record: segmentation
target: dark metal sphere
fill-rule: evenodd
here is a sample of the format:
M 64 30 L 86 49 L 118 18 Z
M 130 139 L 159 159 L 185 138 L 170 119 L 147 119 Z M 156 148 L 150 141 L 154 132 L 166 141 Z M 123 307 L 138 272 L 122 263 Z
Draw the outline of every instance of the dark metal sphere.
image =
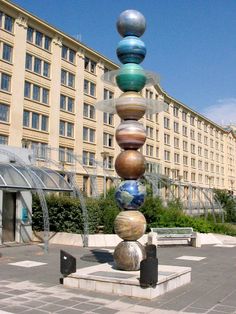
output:
M 121 13 L 117 21 L 117 29 L 121 36 L 125 37 L 126 36 L 135 36 L 139 37 L 142 36 L 145 31 L 146 27 L 146 23 L 145 18 L 139 11 L 133 10 L 126 10 Z
M 117 157 L 115 163 L 115 167 L 117 174 L 121 177 L 125 179 L 137 179 L 143 175 L 145 171 L 145 159 L 143 155 L 139 152 L 135 150 L 128 150 L 121 152 Z
M 115 248 L 114 255 L 114 260 L 116 264 L 116 268 L 121 270 L 132 271 L 136 271 L 140 269 L 140 262 L 144 259 L 146 258 L 146 253 L 144 247 L 137 241 L 123 241 Z

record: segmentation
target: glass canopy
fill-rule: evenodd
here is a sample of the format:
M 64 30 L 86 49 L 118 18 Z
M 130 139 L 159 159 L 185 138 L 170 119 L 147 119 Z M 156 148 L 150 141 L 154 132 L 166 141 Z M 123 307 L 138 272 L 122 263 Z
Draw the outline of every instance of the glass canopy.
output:
M 26 168 L 22 166 L 15 163 L 0 163 L 0 189 L 7 189 L 28 190 L 32 190 L 41 189 L 47 191 L 67 192 L 71 192 L 73 189 L 69 184 L 64 178 L 64 177 L 54 170 L 43 167 L 39 168 L 34 166 L 28 167 Z

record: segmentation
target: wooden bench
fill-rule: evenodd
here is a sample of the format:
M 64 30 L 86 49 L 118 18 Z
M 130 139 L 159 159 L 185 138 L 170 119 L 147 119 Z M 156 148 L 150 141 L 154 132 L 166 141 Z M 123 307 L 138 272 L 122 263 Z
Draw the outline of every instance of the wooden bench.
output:
M 199 242 L 199 236 L 197 240 L 197 233 L 193 231 L 193 228 L 189 227 L 176 227 L 172 228 L 151 228 L 151 233 L 149 234 L 149 238 L 148 243 L 151 244 L 150 242 L 155 242 L 155 239 L 150 239 L 154 237 L 156 237 L 156 241 L 160 244 L 161 240 L 164 244 L 164 240 L 172 240 L 177 244 L 175 240 L 186 240 L 188 241 L 186 242 L 195 247 L 200 247 L 201 245 Z

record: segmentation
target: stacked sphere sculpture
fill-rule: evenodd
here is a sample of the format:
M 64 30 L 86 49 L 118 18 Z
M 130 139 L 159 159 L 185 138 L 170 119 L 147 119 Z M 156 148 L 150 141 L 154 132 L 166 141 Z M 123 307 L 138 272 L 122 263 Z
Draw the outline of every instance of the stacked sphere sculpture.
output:
M 145 18 L 140 12 L 133 10 L 127 10 L 122 12 L 117 22 L 117 30 L 123 38 L 119 43 L 117 49 L 117 56 L 122 64 L 116 77 L 116 82 L 120 90 L 124 92 L 119 98 L 116 103 L 116 110 L 119 117 L 123 120 L 116 130 L 116 139 L 119 146 L 124 150 L 117 157 L 115 164 L 115 168 L 118 175 L 124 179 L 116 189 L 115 198 L 120 208 L 125 209 L 115 218 L 115 231 L 123 240 L 116 248 L 114 254 L 114 260 L 118 269 L 127 270 L 139 270 L 141 261 L 145 258 L 145 251 L 143 246 L 137 240 L 146 232 L 146 221 L 144 216 L 138 210 L 144 202 L 146 193 L 146 189 L 139 179 L 145 173 L 145 159 L 141 153 L 137 150 L 144 145 L 146 138 L 146 133 L 145 129 L 141 123 L 137 121 L 142 118 L 146 110 L 146 103 L 140 92 L 145 85 L 147 80 L 145 72 L 139 64 L 144 60 L 146 53 L 146 48 L 144 43 L 139 37 L 144 33 L 146 26 Z

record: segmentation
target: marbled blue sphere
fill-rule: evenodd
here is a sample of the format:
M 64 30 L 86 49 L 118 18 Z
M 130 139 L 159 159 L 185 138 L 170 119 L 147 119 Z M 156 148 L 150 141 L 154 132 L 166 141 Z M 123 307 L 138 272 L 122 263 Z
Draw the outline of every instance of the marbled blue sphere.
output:
M 145 18 L 139 11 L 133 10 L 126 10 L 121 13 L 117 21 L 117 29 L 120 34 L 122 37 L 129 36 L 135 36 L 140 37 L 145 31 L 146 27 L 146 23 Z
M 133 63 L 128 63 L 123 65 L 122 65 L 117 76 L 116 77 L 116 82 L 119 88 L 124 92 L 129 91 L 133 91 L 138 92 L 142 90 L 146 83 L 146 77 L 145 73 L 143 69 L 140 65 Z
M 120 208 L 130 210 L 135 210 L 139 208 L 144 202 L 146 194 L 146 187 L 140 181 L 136 180 L 125 180 L 120 183 L 116 190 L 115 194 L 115 198 Z
M 117 51 L 116 49 L 117 56 L 119 59 L 123 64 L 130 63 L 134 63 L 138 64 L 142 62 L 144 60 L 146 53 L 146 48 L 144 43 L 142 40 L 135 36 L 128 36 L 124 38 L 118 43 Z

